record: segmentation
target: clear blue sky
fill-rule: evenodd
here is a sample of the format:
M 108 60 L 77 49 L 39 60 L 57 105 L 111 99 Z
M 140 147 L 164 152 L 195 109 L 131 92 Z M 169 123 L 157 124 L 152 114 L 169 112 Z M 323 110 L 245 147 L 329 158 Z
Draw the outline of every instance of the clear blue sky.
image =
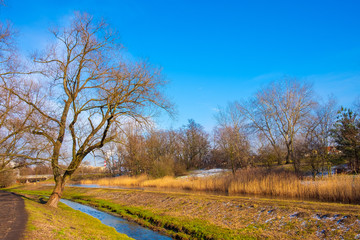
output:
M 66 20 L 75 11 L 85 11 L 97 17 L 103 17 L 120 33 L 122 41 L 129 53 L 137 57 L 148 58 L 150 62 L 163 67 L 163 71 L 170 82 L 167 89 L 167 94 L 177 106 L 178 116 L 177 121 L 163 120 L 160 126 L 167 127 L 172 126 L 176 128 L 187 123 L 187 119 L 192 118 L 209 130 L 215 125 L 214 115 L 218 106 L 225 106 L 227 102 L 249 97 L 260 87 L 283 76 L 289 76 L 313 82 L 315 91 L 321 96 L 325 97 L 332 93 L 337 97 L 340 104 L 349 106 L 360 93 L 360 0 L 348 1 L 284 1 L 250 1 L 142 0 L 86 0 L 60 1 L 38 0 L 31 1 L 23 0 L 6 0 L 7 7 L 0 7 L 0 20 L 10 19 L 19 32 L 20 44 L 23 49 L 28 50 L 45 45 L 47 41 L 47 29 L 52 24 L 58 24 Z

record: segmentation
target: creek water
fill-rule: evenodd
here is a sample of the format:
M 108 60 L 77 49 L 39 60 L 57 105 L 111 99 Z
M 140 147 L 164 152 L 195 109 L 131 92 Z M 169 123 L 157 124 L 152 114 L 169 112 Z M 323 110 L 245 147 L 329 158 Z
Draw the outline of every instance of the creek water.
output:
M 104 224 L 115 228 L 119 233 L 123 233 L 132 238 L 138 240 L 146 239 L 163 240 L 171 240 L 172 238 L 160 234 L 149 229 L 143 227 L 133 222 L 128 221 L 119 217 L 114 216 L 110 214 L 103 212 L 91 207 L 65 199 L 61 199 L 61 202 L 67 205 L 72 208 L 80 211 L 98 219 Z

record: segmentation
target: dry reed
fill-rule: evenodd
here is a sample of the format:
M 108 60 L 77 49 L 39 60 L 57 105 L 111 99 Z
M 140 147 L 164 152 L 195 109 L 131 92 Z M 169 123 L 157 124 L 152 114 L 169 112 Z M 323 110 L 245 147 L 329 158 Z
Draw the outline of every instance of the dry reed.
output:
M 192 177 L 184 177 L 180 178 L 168 177 L 157 179 L 151 179 L 145 175 L 134 177 L 123 176 L 96 180 L 84 180 L 80 182 L 83 184 L 94 184 L 112 186 L 150 187 L 157 188 L 166 188 L 197 191 L 214 191 L 228 193 L 232 195 L 241 194 L 249 194 L 278 197 L 305 199 L 311 199 L 323 201 L 349 203 L 360 203 L 360 180 L 358 176 L 340 175 L 315 180 L 311 179 L 300 180 L 294 173 L 283 171 L 267 171 L 262 169 L 239 170 L 234 177 L 232 174 L 226 174 L 215 176 L 198 178 Z

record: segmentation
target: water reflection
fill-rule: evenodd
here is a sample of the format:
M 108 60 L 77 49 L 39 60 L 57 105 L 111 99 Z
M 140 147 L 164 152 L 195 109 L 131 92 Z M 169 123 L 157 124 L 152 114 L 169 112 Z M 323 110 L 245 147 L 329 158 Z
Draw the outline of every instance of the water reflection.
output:
M 132 238 L 140 240 L 141 239 L 167 240 L 171 240 L 171 238 L 167 236 L 162 235 L 149 229 L 143 227 L 133 222 L 128 221 L 119 217 L 114 216 L 91 207 L 81 204 L 64 199 L 61 199 L 61 202 L 65 204 L 74 209 L 78 210 L 96 218 L 100 220 L 104 224 L 115 228 L 119 233 L 123 233 Z

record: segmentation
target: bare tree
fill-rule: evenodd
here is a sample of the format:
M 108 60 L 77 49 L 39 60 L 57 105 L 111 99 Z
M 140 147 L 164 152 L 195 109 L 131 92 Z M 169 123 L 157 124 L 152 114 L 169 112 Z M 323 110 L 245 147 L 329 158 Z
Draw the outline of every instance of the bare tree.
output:
M 172 176 L 184 173 L 185 169 L 182 157 L 183 149 L 184 151 L 179 132 L 172 130 L 159 130 L 154 128 L 146 129 L 137 126 L 133 124 L 129 124 L 125 129 L 121 135 L 121 141 L 119 141 L 117 154 L 122 161 L 121 165 L 125 173 L 132 175 L 145 174 L 154 177 Z
M 186 166 L 187 171 L 188 170 L 193 168 L 197 168 L 201 167 L 205 160 L 209 151 L 210 146 L 209 144 L 208 135 L 200 124 L 196 123 L 193 119 L 190 119 L 187 125 L 180 129 L 181 153 L 181 157 L 182 161 Z
M 337 107 L 335 98 L 331 96 L 326 103 L 318 105 L 314 110 L 314 115 L 309 117 L 310 119 L 305 126 L 303 148 L 307 148 L 306 153 L 309 157 L 310 163 L 314 176 L 321 171 L 322 173 L 325 167 L 326 167 L 329 174 L 331 174 L 331 164 L 330 159 L 329 148 L 332 142 L 331 134 L 331 130 L 333 126 L 336 121 Z
M 224 154 L 226 158 L 228 165 L 232 171 L 233 176 L 238 168 L 247 168 L 250 163 L 250 145 L 246 135 L 239 129 L 235 127 L 228 126 L 216 129 L 217 136 L 216 141 L 218 147 Z
M 215 130 L 215 139 L 216 147 L 222 152 L 226 160 L 228 166 L 232 171 L 234 176 L 236 171 L 239 168 L 245 168 L 249 166 L 250 162 L 250 145 L 248 137 L 248 134 L 245 130 L 244 119 L 240 112 L 236 109 L 235 105 L 230 105 L 225 109 L 221 109 L 216 116 L 217 121 L 219 126 Z
M 174 169 L 176 161 L 176 156 L 174 153 L 174 147 L 176 146 L 171 146 L 170 141 L 170 132 L 162 130 L 151 129 L 146 137 L 146 141 L 145 145 L 146 149 L 146 157 L 150 164 L 149 173 L 152 177 L 156 177 L 173 176 L 175 173 Z
M 30 133 L 34 130 L 34 121 L 36 118 L 35 109 L 21 101 L 10 91 L 8 91 L 9 88 L 13 90 L 17 87 L 14 85 L 18 82 L 14 79 L 8 82 L 3 79 L 3 81 L 0 85 L 0 172 L 6 170 L 18 168 L 48 160 L 49 147 L 47 143 L 43 143 L 40 139 Z
M 174 162 L 173 171 L 174 171 L 174 175 L 178 176 L 183 175 L 186 173 L 186 165 L 183 160 L 183 155 L 184 157 L 183 150 L 183 137 L 181 131 L 173 130 L 172 129 L 166 131 L 166 138 L 167 142 L 166 147 L 166 155 L 171 159 L 169 160 Z
M 298 133 L 300 132 L 308 118 L 315 104 L 313 100 L 313 94 L 311 85 L 294 79 L 285 79 L 273 83 L 257 92 L 254 98 L 250 100 L 250 104 L 248 106 L 245 104 L 237 104 L 239 111 L 245 115 L 251 122 L 254 127 L 265 135 L 274 148 L 275 152 L 279 155 L 278 139 L 281 139 L 287 150 L 286 157 L 286 163 L 296 160 L 294 157 L 294 142 Z M 296 171 L 300 170 L 294 165 Z
M 14 30 L 9 22 L 4 23 L 0 21 L 0 172 L 33 164 L 47 159 L 47 155 L 48 151 L 47 144 L 43 144 L 40 140 L 30 134 L 33 129 L 33 123 L 36 118 L 34 108 L 24 103 L 13 93 L 15 90 L 28 91 L 29 97 L 32 97 L 35 103 L 39 103 L 36 97 L 37 91 L 36 86 L 25 82 L 20 70 L 24 70 L 18 60 L 18 52 L 16 46 Z M 1 0 L 0 4 L 5 3 Z
M 45 94 L 47 105 L 39 106 L 21 93 L 14 92 L 17 97 L 31 106 L 42 116 L 45 123 L 37 125 L 38 129 L 35 133 L 43 137 L 52 144 L 51 162 L 55 181 L 55 186 L 47 204 L 56 208 L 61 196 L 66 182 L 76 170 L 87 155 L 97 149 L 101 148 L 107 143 L 113 141 L 123 121 L 131 118 L 137 121 L 147 122 L 152 111 L 160 108 L 170 110 L 170 105 L 163 97 L 160 89 L 164 85 L 164 81 L 159 70 L 142 61 L 134 62 L 121 58 L 121 46 L 117 42 L 116 35 L 104 21 L 97 21 L 87 14 L 76 13 L 68 27 L 55 29 L 52 32 L 56 42 L 43 53 L 35 55 L 34 60 L 44 77 L 38 76 L 37 80 L 48 90 Z M 70 153 L 69 164 L 63 170 L 59 162 L 62 153 L 67 151 Z M 63 148 L 63 143 L 67 140 L 72 144 L 70 149 Z
M 146 147 L 145 149 L 146 140 L 142 128 L 141 128 L 135 124 L 128 124 L 125 130 L 126 134 L 126 138 L 123 144 L 123 150 L 122 154 L 124 157 L 124 166 L 127 170 L 127 173 L 131 175 L 136 175 L 143 174 L 147 173 L 150 165 L 146 158 Z
M 0 22 L 0 67 L 1 67 L 0 71 L 0 75 L 2 78 L 9 77 L 13 77 L 14 74 L 19 66 L 17 60 L 17 53 L 14 36 L 15 36 L 15 32 L 12 27 L 10 22 Z
M 262 102 L 260 98 L 262 94 L 259 91 L 255 96 L 247 101 L 238 102 L 230 103 L 230 107 L 234 109 L 240 113 L 243 117 L 247 119 L 249 123 L 248 125 L 249 129 L 252 129 L 258 136 L 260 135 L 269 142 L 276 156 L 277 161 L 279 165 L 282 163 L 281 137 L 279 133 L 276 129 L 277 128 L 273 114 L 271 110 L 267 105 Z

